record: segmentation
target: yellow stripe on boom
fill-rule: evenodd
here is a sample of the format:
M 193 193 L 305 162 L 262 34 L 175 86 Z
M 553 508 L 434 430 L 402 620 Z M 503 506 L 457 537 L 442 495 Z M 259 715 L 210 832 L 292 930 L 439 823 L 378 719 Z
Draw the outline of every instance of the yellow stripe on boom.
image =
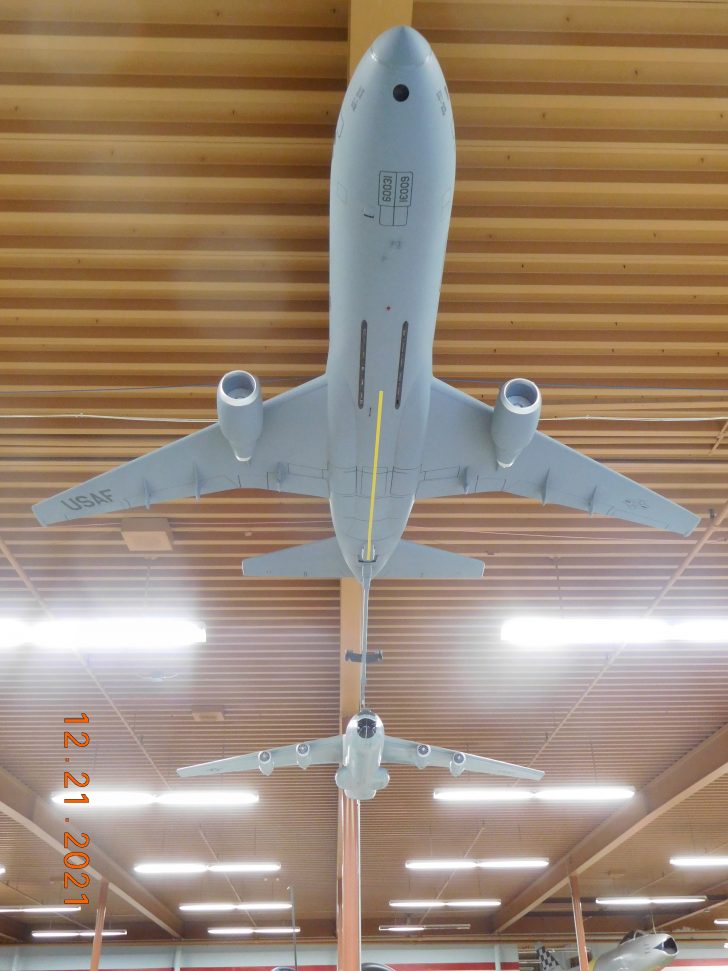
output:
M 366 559 L 371 561 L 372 555 L 372 537 L 375 502 L 377 475 L 382 415 L 383 395 L 383 390 L 378 391 L 378 400 L 373 461 L 372 474 L 372 485 L 371 490 L 367 540 Z

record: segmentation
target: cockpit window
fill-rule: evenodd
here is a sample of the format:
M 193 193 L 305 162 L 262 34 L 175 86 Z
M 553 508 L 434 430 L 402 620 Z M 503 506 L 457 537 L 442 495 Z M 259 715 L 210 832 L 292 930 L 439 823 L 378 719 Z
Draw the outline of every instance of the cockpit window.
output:
M 374 719 L 366 717 L 359 718 L 357 725 L 357 732 L 360 738 L 372 738 L 376 732 L 376 723 Z
M 639 929 L 634 930 L 629 932 L 621 939 L 620 944 L 625 943 L 629 941 L 635 940 L 641 937 L 645 936 L 645 932 Z

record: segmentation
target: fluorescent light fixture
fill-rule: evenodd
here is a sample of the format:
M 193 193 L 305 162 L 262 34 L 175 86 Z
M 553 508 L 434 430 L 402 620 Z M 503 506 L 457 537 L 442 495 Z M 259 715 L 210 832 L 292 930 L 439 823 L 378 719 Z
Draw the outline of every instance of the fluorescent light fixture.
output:
M 138 864 L 134 866 L 135 872 L 142 874 L 165 875 L 171 875 L 194 874 L 206 872 L 208 868 L 205 864 L 193 863 L 150 863 Z
M 380 925 L 378 929 L 381 932 L 406 933 L 413 933 L 425 931 L 425 925 Z
M 706 854 L 696 856 L 692 855 L 671 857 L 669 861 L 671 865 L 679 867 L 728 867 L 728 855 L 712 855 Z
M 6 872 L 6 867 L 2 866 L 0 866 L 0 875 L 5 874 Z
M 706 643 L 728 643 L 728 618 L 713 618 L 671 622 L 655 618 L 641 617 L 584 617 L 531 616 L 509 619 L 501 627 L 501 640 L 522 646 L 546 647 L 588 644 L 599 645 L 630 643 L 652 644 L 672 641 Z
M 554 786 L 552 787 L 545 787 L 535 792 L 536 799 L 547 802 L 572 803 L 584 803 L 625 801 L 633 798 L 635 791 L 633 787 L 623 786 Z
M 215 912 L 220 912 L 243 911 L 249 912 L 256 911 L 286 911 L 291 909 L 291 903 L 286 901 L 258 901 L 256 902 L 226 903 L 214 903 L 184 904 L 179 906 L 180 911 Z
M 224 927 L 208 928 L 208 933 L 212 935 L 226 935 L 251 936 L 254 932 L 254 928 L 247 926 L 241 926 L 239 927 L 232 926 L 228 927 Z
M 484 898 L 482 899 L 454 899 L 446 901 L 446 906 L 450 908 L 459 909 L 484 908 L 498 908 L 501 904 L 501 900 L 494 898 Z
M 446 906 L 445 901 L 441 900 L 389 900 L 389 906 L 397 908 L 404 908 L 412 910 L 420 910 L 436 908 L 443 908 Z
M 96 933 L 92 930 L 81 931 L 51 930 L 46 931 L 32 931 L 32 937 L 38 939 L 59 939 L 63 938 L 67 939 L 78 938 L 93 938 Z M 127 936 L 127 930 L 103 930 L 101 936 L 105 938 Z
M 29 634 L 29 642 L 40 648 L 58 650 L 98 651 L 133 650 L 153 651 L 174 649 L 205 643 L 207 634 L 204 626 L 191 621 L 175 618 L 153 617 L 105 617 L 101 618 L 54 620 L 42 621 L 33 626 Z
M 274 935 L 282 935 L 294 933 L 300 933 L 300 927 L 282 926 L 271 926 L 267 927 L 255 927 L 255 934 Z
M 236 905 L 231 903 L 194 903 L 192 904 L 184 904 L 179 906 L 179 911 L 196 912 L 231 912 L 236 909 Z
M 727 949 L 728 949 L 728 942 L 727 942 L 723 944 L 723 947 Z
M 401 908 L 411 910 L 422 910 L 445 907 L 459 909 L 498 907 L 502 902 L 497 899 L 484 899 L 444 900 L 439 899 L 427 900 L 389 900 L 389 906 L 396 908 Z
M 215 789 L 166 792 L 159 795 L 137 791 L 84 789 L 85 793 L 88 797 L 88 803 L 65 803 L 64 799 L 77 797 L 77 791 L 72 792 L 68 790 L 53 794 L 50 799 L 66 811 L 70 809 L 137 808 L 157 804 L 165 806 L 196 808 L 223 808 L 256 804 L 260 800 L 257 791 L 242 789 Z M 259 872 L 273 872 L 267 870 Z
M 64 800 L 68 798 L 78 798 L 78 790 L 67 790 L 51 795 L 52 802 L 62 806 L 66 810 L 81 808 L 136 808 L 152 805 L 155 801 L 155 795 L 139 791 L 105 790 L 84 789 L 84 793 L 88 796 L 89 803 L 64 804 Z
M 0 907 L 0 914 L 20 913 L 29 914 L 35 914 L 64 913 L 77 912 L 81 910 L 80 906 L 41 906 L 36 906 Z
M 211 872 L 222 873 L 269 873 L 281 871 L 281 863 L 267 862 L 253 863 L 226 863 L 210 865 L 207 869 Z
M 470 803 L 521 803 L 535 799 L 533 791 L 524 788 L 496 787 L 473 787 L 467 788 L 449 787 L 434 790 L 433 796 L 437 800 L 447 802 Z
M 478 868 L 489 869 L 540 869 L 549 866 L 549 860 L 544 858 L 514 858 L 512 859 L 489 859 L 476 861 Z
M 668 905 L 685 905 L 703 903 L 708 899 L 705 895 L 699 896 L 670 896 L 648 897 L 641 896 L 625 897 L 612 897 L 596 898 L 595 903 L 602 906 L 624 906 L 628 907 L 633 906 L 638 907 Z
M 720 926 L 724 926 L 728 925 L 728 919 L 722 918 L 724 919 L 714 919 L 714 924 Z
M 406 868 L 412 870 L 432 871 L 443 870 L 472 870 L 477 868 L 476 861 L 465 859 L 422 859 L 420 860 L 410 860 L 405 863 Z
M 548 859 L 542 858 L 501 858 L 476 860 L 462 859 L 455 860 L 449 859 L 427 859 L 406 861 L 406 868 L 412 870 L 470 870 L 478 868 L 483 869 L 538 869 L 547 867 L 549 863 Z
M 176 791 L 166 792 L 156 798 L 156 802 L 162 805 L 188 807 L 230 807 L 255 804 L 259 801 L 259 796 L 256 791 L 240 789 L 200 789 L 202 790 Z
M 236 909 L 249 912 L 256 911 L 285 911 L 290 910 L 292 906 L 290 902 L 282 901 L 263 901 L 261 902 L 243 902 L 237 905 Z
M 15 648 L 27 642 L 29 629 L 27 625 L 20 621 L 12 619 L 0 619 L 0 649 Z
M 281 868 L 281 864 L 272 862 L 232 863 L 207 865 L 202 863 L 173 863 L 152 863 L 138 864 L 134 867 L 135 871 L 141 874 L 180 874 L 210 872 L 219 873 L 241 873 L 250 874 L 278 872 Z
M 434 798 L 441 801 L 464 803 L 523 803 L 529 801 L 538 801 L 558 803 L 593 803 L 623 801 L 633 798 L 635 791 L 633 787 L 621 786 L 583 786 L 548 786 L 535 789 L 527 789 L 519 787 L 473 787 L 469 788 L 451 787 L 434 790 Z

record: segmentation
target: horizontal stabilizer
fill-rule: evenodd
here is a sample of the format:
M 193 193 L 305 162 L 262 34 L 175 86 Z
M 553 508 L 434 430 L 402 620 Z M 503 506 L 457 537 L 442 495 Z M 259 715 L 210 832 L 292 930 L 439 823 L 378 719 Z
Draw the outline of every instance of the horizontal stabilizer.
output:
M 336 539 L 332 538 L 327 540 L 319 541 L 288 548 L 255 557 L 249 557 L 243 561 L 242 567 L 244 576 L 261 577 L 290 577 L 339 578 L 351 576 L 351 572 L 343 557 Z
M 484 564 L 479 560 L 436 548 L 402 540 L 378 576 L 383 579 L 390 578 L 407 579 L 414 578 L 437 579 L 480 579 L 484 572 Z

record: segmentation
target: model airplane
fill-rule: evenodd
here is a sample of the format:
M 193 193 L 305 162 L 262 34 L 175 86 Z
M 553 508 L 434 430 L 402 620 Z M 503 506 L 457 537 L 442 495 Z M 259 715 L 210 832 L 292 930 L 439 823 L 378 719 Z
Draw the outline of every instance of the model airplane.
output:
M 358 66 L 346 93 L 336 129 L 330 184 L 330 344 L 326 374 L 263 403 L 258 379 L 245 371 L 231 371 L 219 381 L 216 424 L 36 504 L 34 511 L 42 525 L 239 488 L 289 492 L 329 500 L 335 538 L 246 559 L 243 572 L 251 576 L 382 577 L 481 577 L 481 561 L 401 540 L 415 499 L 501 491 L 688 535 L 699 521 L 696 515 L 537 431 L 542 399 L 536 384 L 518 377 L 502 385 L 494 409 L 432 376 L 432 350 L 455 179 L 455 134 L 448 90 L 440 67 L 426 40 L 412 28 L 396 27 L 379 36 Z
M 380 718 L 370 710 L 365 708 L 350 719 L 344 734 L 189 766 L 177 770 L 178 775 L 186 777 L 257 770 L 268 776 L 276 769 L 296 766 L 305 769 L 312 765 L 337 765 L 336 784 L 351 799 L 370 800 L 389 783 L 389 775 L 383 764 L 413 765 L 421 769 L 431 766 L 447 768 L 454 777 L 461 775 L 464 771 L 538 781 L 544 776 L 542 771 L 475 755 L 387 736 Z
M 617 946 L 590 961 L 590 971 L 659 971 L 673 962 L 679 952 L 675 940 L 669 935 L 656 933 L 650 934 L 637 930 L 627 934 Z M 542 945 L 536 945 L 540 971 L 567 971 L 554 954 Z

